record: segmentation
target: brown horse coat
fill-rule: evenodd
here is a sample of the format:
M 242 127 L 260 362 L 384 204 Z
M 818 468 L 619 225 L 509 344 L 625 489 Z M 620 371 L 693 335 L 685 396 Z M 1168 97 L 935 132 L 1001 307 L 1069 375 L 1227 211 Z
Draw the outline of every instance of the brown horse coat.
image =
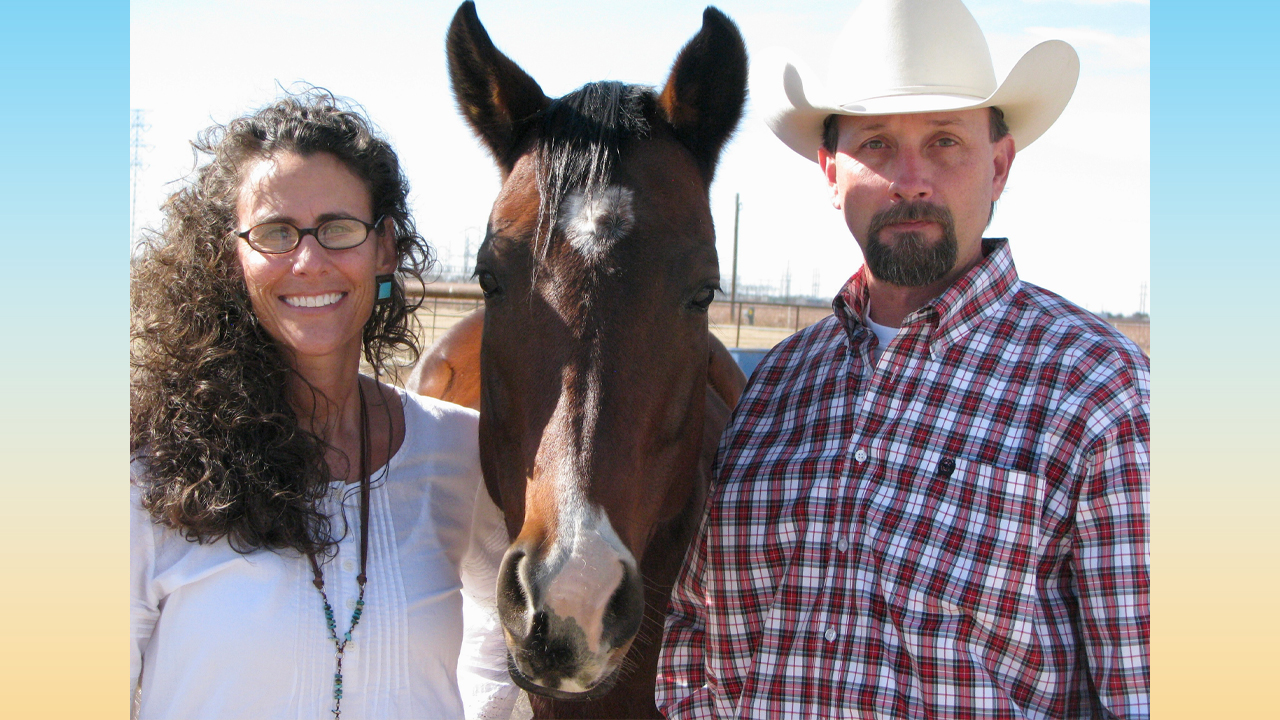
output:
M 498 598 L 513 680 L 531 693 L 535 712 L 542 717 L 658 717 L 652 693 L 661 631 L 670 589 L 701 515 L 714 447 L 746 380 L 708 328 L 706 310 L 720 284 L 708 197 L 718 155 L 740 118 L 746 90 L 746 55 L 741 36 L 730 20 L 712 8 L 705 10 L 702 29 L 682 50 L 662 91 L 616 83 L 592 83 L 558 100 L 547 99 L 535 81 L 495 48 L 468 1 L 454 17 L 447 39 L 450 73 L 459 108 L 491 153 L 504 177 L 475 266 L 486 308 L 461 322 L 427 353 L 411 377 L 410 388 L 479 408 L 481 460 L 489 493 L 504 511 L 512 541 L 500 571 Z

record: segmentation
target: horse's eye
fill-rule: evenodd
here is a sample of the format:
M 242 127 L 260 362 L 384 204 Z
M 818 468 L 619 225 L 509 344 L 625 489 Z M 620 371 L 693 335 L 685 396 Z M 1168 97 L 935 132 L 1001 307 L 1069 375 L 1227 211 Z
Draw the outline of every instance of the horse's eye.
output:
M 691 301 L 691 306 L 697 309 L 705 311 L 714 299 L 717 288 L 714 286 L 705 286 L 697 292 Z
M 486 270 L 481 270 L 477 272 L 477 279 L 485 297 L 488 298 L 501 291 L 501 288 L 495 276 L 490 272 Z

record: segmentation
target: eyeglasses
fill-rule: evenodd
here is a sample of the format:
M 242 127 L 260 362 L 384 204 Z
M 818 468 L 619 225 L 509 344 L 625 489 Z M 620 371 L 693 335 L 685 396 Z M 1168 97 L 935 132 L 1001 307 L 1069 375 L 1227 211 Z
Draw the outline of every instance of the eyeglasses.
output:
M 322 247 L 331 250 L 349 249 L 361 245 L 368 237 L 369 233 L 380 226 L 386 216 L 382 215 L 372 225 L 353 218 L 341 218 L 327 221 L 314 228 L 299 228 L 290 223 L 282 222 L 273 222 L 260 224 L 236 235 L 244 239 L 252 247 L 262 253 L 277 254 L 290 252 L 297 246 L 303 236 L 311 234 Z

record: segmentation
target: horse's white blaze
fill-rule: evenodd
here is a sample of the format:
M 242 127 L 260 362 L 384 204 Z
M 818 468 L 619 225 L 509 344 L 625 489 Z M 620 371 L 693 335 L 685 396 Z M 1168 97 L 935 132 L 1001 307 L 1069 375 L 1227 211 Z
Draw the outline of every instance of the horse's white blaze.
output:
M 588 652 L 597 654 L 609 649 L 601 647 L 604 617 L 608 604 L 624 578 L 624 566 L 636 568 L 635 559 L 616 534 L 603 510 L 585 502 L 565 503 L 558 525 L 558 536 L 554 554 L 558 566 L 545 589 L 544 599 L 547 608 L 563 619 L 573 619 L 584 632 Z
M 631 231 L 635 221 L 632 205 L 633 194 L 631 190 L 617 185 L 612 185 L 593 195 L 588 195 L 578 190 L 566 196 L 561 206 L 558 226 L 571 245 L 585 258 L 591 259 L 603 253 L 614 243 Z
M 549 616 L 548 635 L 574 648 L 574 676 L 548 680 L 548 686 L 567 692 L 585 692 L 610 671 L 619 654 L 619 648 L 604 645 L 605 618 L 610 602 L 628 574 L 638 578 L 638 563 L 610 523 L 607 513 L 586 496 L 591 441 L 580 434 L 582 428 L 597 427 L 600 409 L 601 379 L 597 361 L 587 366 L 564 370 L 566 391 L 562 392 L 545 430 L 536 462 L 546 469 L 543 478 L 553 478 L 556 517 L 554 539 L 544 556 L 537 574 L 541 578 L 538 607 L 529 606 L 531 611 L 545 610 Z

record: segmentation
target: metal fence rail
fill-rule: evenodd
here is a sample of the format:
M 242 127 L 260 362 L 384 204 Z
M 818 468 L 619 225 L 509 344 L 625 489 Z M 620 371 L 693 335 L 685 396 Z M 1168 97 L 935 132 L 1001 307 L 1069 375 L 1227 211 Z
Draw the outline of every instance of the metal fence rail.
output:
M 768 301 L 739 300 L 736 304 L 717 300 L 708 310 L 710 330 L 729 348 L 768 349 L 795 332 L 814 324 L 832 313 L 830 305 L 816 305 Z M 483 305 L 483 295 L 478 285 L 459 283 L 434 283 L 424 287 L 414 284 L 405 286 L 407 296 L 422 298 L 422 305 L 415 314 L 420 327 L 420 339 L 426 348 L 461 318 Z M 1106 320 L 1136 343 L 1145 353 L 1150 354 L 1150 322 L 1110 319 Z
M 830 307 L 768 301 L 740 301 L 734 304 L 717 300 L 708 310 L 711 331 L 728 347 L 769 349 L 791 334 L 817 322 L 831 313 Z M 425 348 L 463 317 L 483 305 L 483 295 L 477 285 L 458 283 L 433 283 L 425 287 L 415 284 L 406 284 L 406 296 L 422 298 L 422 304 L 415 315 L 421 328 L 420 336 Z
M 790 335 L 819 321 L 831 313 L 830 305 L 820 306 L 770 301 L 740 301 L 736 303 L 716 302 L 708 310 L 711 330 L 728 348 L 744 348 L 769 349 Z

